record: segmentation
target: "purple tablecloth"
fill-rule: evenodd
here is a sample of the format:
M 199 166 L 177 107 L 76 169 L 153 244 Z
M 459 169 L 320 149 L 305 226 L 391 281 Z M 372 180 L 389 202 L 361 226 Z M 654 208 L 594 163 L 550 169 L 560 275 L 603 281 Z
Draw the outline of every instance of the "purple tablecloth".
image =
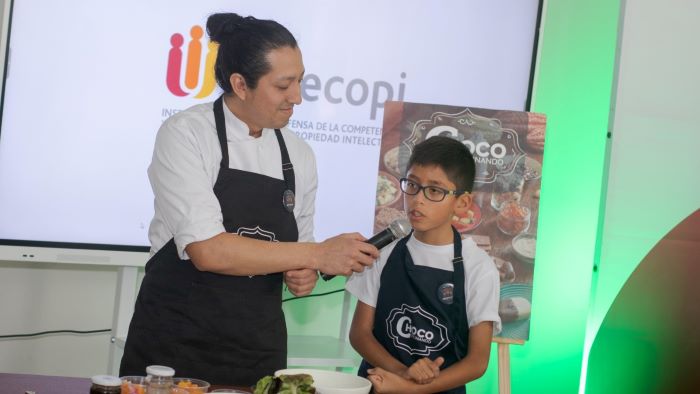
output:
M 0 373 L 0 394 L 24 394 L 28 391 L 37 394 L 88 394 L 91 386 L 91 380 L 88 378 L 83 378 L 52 376 L 25 374 L 20 374 Z M 235 388 L 239 390 L 249 391 L 249 389 L 237 387 L 212 385 L 211 390 L 219 388 Z
M 32 391 L 38 394 L 88 394 L 91 386 L 91 380 L 87 378 L 61 377 L 53 376 L 22 374 L 14 374 L 0 373 L 0 394 L 23 394 L 28 391 Z

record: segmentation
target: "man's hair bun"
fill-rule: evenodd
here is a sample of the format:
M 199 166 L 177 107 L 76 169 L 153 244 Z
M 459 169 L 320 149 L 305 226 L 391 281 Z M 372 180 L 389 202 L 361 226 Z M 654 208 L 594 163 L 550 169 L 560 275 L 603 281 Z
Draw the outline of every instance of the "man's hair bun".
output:
M 246 17 L 243 17 L 235 13 L 218 13 L 210 16 L 207 21 L 207 32 L 211 40 L 220 44 L 225 37 L 233 34 L 244 25 L 248 22 L 255 20 L 255 18 L 250 16 Z

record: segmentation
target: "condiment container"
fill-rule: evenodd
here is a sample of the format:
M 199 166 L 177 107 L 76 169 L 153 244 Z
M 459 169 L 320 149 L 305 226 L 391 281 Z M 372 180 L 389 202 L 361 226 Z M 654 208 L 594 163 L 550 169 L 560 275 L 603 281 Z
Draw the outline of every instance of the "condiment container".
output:
M 174 369 L 166 366 L 154 365 L 146 367 L 147 379 L 146 394 L 170 394 L 173 384 L 173 377 L 175 373 Z
M 89 393 L 92 394 L 121 394 L 121 379 L 115 376 L 105 375 L 96 375 L 91 378 L 92 384 Z

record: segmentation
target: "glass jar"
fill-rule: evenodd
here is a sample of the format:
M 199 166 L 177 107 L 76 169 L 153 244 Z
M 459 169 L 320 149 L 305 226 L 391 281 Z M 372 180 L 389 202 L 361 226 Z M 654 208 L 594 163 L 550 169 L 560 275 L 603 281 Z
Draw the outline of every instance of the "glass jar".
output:
M 175 373 L 174 369 L 166 366 L 152 365 L 146 368 L 147 377 L 146 378 L 147 385 L 146 386 L 146 394 L 170 394 L 173 384 L 173 377 Z
M 512 201 L 503 205 L 503 206 L 496 218 L 496 223 L 499 230 L 507 235 L 517 235 L 527 230 L 530 224 L 530 209 L 521 205 L 517 202 Z
M 512 172 L 498 174 L 493 185 L 491 197 L 491 205 L 494 210 L 499 211 L 509 202 L 520 202 L 522 196 L 525 178 L 524 174 L 525 168 L 523 162 L 519 162 L 513 170 Z
M 89 393 L 92 394 L 121 394 L 121 379 L 115 376 L 105 375 L 96 375 L 91 378 L 92 384 Z

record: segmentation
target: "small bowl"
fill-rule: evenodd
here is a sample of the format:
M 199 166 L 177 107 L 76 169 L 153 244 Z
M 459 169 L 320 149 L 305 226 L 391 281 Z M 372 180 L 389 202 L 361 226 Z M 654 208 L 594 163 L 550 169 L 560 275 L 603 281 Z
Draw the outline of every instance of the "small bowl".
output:
M 180 390 L 179 391 L 184 393 L 185 392 L 189 394 L 198 394 L 209 393 L 210 383 L 199 379 L 189 378 L 173 378 L 174 387 L 179 389 L 184 389 L 184 392 Z
M 397 146 L 390 149 L 384 153 L 383 159 L 383 163 L 388 172 L 397 177 L 401 177 L 402 172 L 400 169 L 400 159 L 399 155 L 401 147 Z
M 307 374 L 311 375 L 314 381 L 313 385 L 318 393 L 327 394 L 367 394 L 370 392 L 372 385 L 368 379 L 352 374 L 326 370 L 306 369 L 283 369 L 275 372 L 274 376 L 284 375 L 303 374 Z
M 530 209 L 513 201 L 504 205 L 496 218 L 496 223 L 499 230 L 506 235 L 517 235 L 527 231 L 530 225 L 530 216 L 531 214 Z
M 452 225 L 456 228 L 458 232 L 463 233 L 468 232 L 478 227 L 482 219 L 482 215 L 480 206 L 474 201 L 466 213 L 467 214 L 463 216 L 453 215 Z
M 533 263 L 535 258 L 536 250 L 536 239 L 535 235 L 527 233 L 523 233 L 513 238 L 511 243 L 514 254 L 521 261 L 529 263 Z
M 510 283 L 514 281 L 516 277 L 516 274 L 514 270 L 513 266 L 510 261 L 507 261 L 498 257 L 493 257 L 493 260 L 499 273 L 499 278 L 501 283 Z
M 398 201 L 401 196 L 400 184 L 396 177 L 384 171 L 379 171 L 377 181 L 376 197 L 375 198 L 376 207 L 382 207 L 391 205 Z

